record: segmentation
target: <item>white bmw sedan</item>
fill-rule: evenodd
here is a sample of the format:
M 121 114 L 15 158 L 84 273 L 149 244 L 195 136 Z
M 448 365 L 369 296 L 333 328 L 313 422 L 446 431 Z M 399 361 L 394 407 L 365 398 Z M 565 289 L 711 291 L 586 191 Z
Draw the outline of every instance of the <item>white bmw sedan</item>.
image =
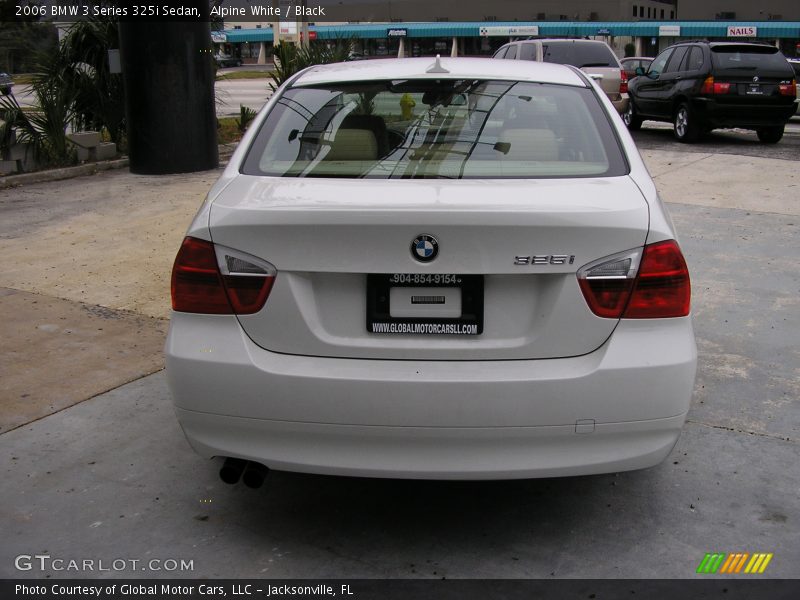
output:
M 446 479 L 507 479 L 591 474 L 645 468 L 663 461 L 677 441 L 689 407 L 696 367 L 696 348 L 691 317 L 689 275 L 671 220 L 628 132 L 603 91 L 577 68 L 536 62 L 419 58 L 365 61 L 310 67 L 289 80 L 262 110 L 194 220 L 177 255 L 172 276 L 173 313 L 166 349 L 168 379 L 180 423 L 192 447 L 202 456 L 224 458 L 223 480 L 258 486 L 268 469 L 355 476 Z

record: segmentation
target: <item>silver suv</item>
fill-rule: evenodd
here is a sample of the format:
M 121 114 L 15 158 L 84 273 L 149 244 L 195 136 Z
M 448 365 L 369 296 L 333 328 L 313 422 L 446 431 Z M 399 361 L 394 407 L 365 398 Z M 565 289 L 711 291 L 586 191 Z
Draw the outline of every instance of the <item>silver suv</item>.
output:
M 605 42 L 597 40 L 569 39 L 537 39 L 511 42 L 501 47 L 492 57 L 498 59 L 529 60 L 570 65 L 577 67 L 596 80 L 613 104 L 619 114 L 624 114 L 628 107 L 627 77 L 615 53 Z

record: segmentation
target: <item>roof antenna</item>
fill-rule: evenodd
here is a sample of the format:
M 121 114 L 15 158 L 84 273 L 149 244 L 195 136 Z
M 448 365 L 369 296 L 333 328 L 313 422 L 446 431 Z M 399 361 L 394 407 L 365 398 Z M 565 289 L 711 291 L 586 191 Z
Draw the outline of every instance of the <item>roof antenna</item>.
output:
M 437 54 L 436 59 L 434 64 L 426 70 L 426 73 L 449 73 L 450 71 L 442 67 L 439 54 Z

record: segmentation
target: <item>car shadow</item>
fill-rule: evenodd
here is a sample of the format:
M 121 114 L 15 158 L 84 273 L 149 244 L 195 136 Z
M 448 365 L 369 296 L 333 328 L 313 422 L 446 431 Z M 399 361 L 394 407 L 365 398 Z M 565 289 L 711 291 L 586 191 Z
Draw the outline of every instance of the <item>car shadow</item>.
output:
M 587 527 L 620 527 L 622 513 L 658 515 L 658 496 L 651 493 L 666 473 L 657 468 L 617 474 L 574 477 L 501 481 L 450 481 L 394 480 L 324 476 L 271 472 L 262 489 L 253 491 L 239 484 L 233 503 L 237 504 L 236 519 L 246 523 L 251 536 L 274 542 L 278 539 L 293 539 L 297 535 L 313 538 L 315 546 L 360 555 L 365 547 L 430 547 L 442 543 L 452 547 L 486 545 L 504 548 L 512 557 L 515 544 L 542 543 L 553 549 Z

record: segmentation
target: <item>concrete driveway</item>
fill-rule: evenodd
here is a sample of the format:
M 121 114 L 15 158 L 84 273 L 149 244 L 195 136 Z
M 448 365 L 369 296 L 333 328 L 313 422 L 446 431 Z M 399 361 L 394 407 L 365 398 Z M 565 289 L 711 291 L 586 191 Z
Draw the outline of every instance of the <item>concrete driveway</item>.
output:
M 705 552 L 771 552 L 775 555 L 763 577 L 795 577 L 800 559 L 800 482 L 800 352 L 799 204 L 797 162 L 770 158 L 649 150 L 643 153 L 675 220 L 692 274 L 700 363 L 693 404 L 683 436 L 667 462 L 647 471 L 578 478 L 478 483 L 369 480 L 273 473 L 262 490 L 226 486 L 218 480 L 214 466 L 192 454 L 174 419 L 160 364 L 167 313 L 169 267 L 185 228 L 217 173 L 156 177 L 107 172 L 93 177 L 0 191 L 0 247 L 5 259 L 0 275 L 3 345 L 0 351 L 0 456 L 4 476 L 0 512 L 0 577 L 97 576 L 97 572 L 16 571 L 13 560 L 20 554 L 44 554 L 60 559 L 138 560 L 101 576 L 196 577 L 432 577 L 463 578 L 596 577 L 657 578 L 692 577 Z M 192 562 L 185 571 L 140 569 L 150 559 Z

